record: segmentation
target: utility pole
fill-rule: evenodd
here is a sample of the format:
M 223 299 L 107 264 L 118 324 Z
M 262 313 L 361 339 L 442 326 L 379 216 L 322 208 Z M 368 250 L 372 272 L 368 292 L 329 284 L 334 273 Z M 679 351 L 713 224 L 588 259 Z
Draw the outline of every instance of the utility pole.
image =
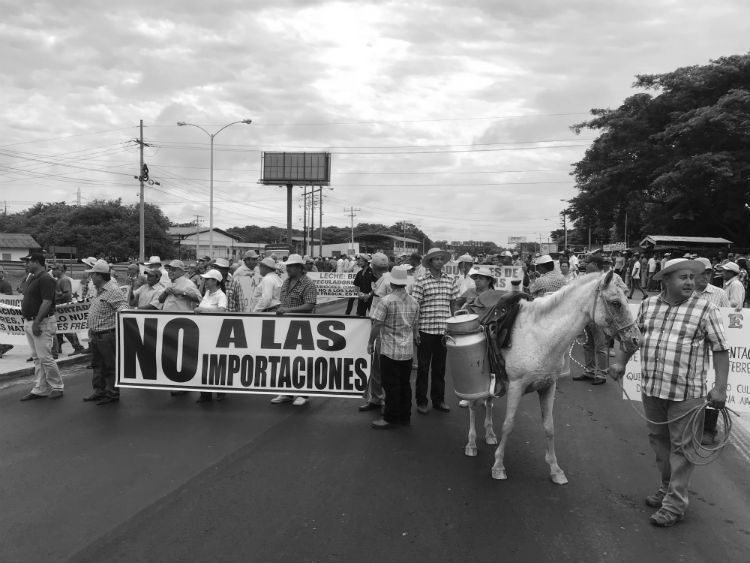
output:
M 303 197 L 303 213 L 304 217 L 303 226 L 303 255 L 307 254 L 308 244 L 307 216 L 307 186 L 304 186 Z
M 197 262 L 200 258 L 200 224 L 203 217 L 200 215 L 195 215 L 196 219 L 196 260 Z
M 145 261 L 145 215 L 144 192 L 144 186 L 143 169 L 144 165 L 143 152 L 144 143 L 143 136 L 143 121 L 141 118 L 140 123 L 140 137 L 139 141 L 140 155 L 139 177 L 140 185 L 139 212 L 139 221 L 140 225 L 139 234 L 139 260 L 141 263 Z M 80 189 L 79 191 L 79 201 L 80 199 Z
M 322 219 L 323 213 L 322 209 L 323 205 L 323 196 L 322 191 L 323 187 L 321 186 L 317 189 L 319 189 L 319 199 L 320 197 L 319 206 L 319 254 L 322 258 L 323 252 L 322 248 L 323 244 L 322 237 L 323 239 L 323 230 Z
M 350 250 L 353 254 L 354 252 L 354 217 L 356 216 L 356 212 L 362 210 L 359 208 L 354 208 L 352 205 L 347 211 L 346 207 L 345 210 L 350 217 L 351 225 L 351 246 Z
M 311 192 L 311 213 L 310 217 L 311 217 L 310 225 L 311 225 L 310 229 L 311 233 L 310 238 L 310 257 L 314 252 L 314 238 L 315 230 L 314 226 L 315 218 L 315 192 L 314 187 Z

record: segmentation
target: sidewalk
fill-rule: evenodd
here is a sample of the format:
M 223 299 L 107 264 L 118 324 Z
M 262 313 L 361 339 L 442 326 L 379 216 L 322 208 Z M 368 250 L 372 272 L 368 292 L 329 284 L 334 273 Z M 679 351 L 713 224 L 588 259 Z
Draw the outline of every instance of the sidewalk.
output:
M 4 354 L 0 361 L 0 380 L 29 376 L 34 374 L 34 363 L 26 360 L 32 356 L 26 337 L 22 335 L 14 335 L 0 334 L 0 343 L 13 345 L 12 349 Z M 56 363 L 61 367 L 68 365 L 78 364 L 90 361 L 90 354 L 76 355 L 71 357 L 67 355 L 74 351 L 68 341 L 64 340 L 62 352 Z M 79 340 L 84 347 L 88 347 L 88 335 L 84 332 L 78 333 Z

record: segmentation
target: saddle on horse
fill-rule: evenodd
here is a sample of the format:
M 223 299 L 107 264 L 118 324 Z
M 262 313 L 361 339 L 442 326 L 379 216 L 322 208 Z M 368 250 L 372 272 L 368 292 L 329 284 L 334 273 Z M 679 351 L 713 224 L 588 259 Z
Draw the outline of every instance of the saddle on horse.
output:
M 520 308 L 520 302 L 533 299 L 528 294 L 519 292 L 487 291 L 477 296 L 466 308 L 479 316 L 479 322 L 483 327 L 487 343 L 487 351 L 490 371 L 496 375 L 495 396 L 500 398 L 506 393 L 508 380 L 504 359 L 500 350 L 510 346 L 510 337 L 514 323 Z

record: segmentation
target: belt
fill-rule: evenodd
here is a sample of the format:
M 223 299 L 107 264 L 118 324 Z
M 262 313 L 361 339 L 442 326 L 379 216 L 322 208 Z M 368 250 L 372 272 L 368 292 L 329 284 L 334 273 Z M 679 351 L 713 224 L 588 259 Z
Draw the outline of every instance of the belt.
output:
M 113 329 L 109 329 L 101 331 L 92 331 L 92 334 L 96 336 L 99 336 L 115 332 L 115 331 L 114 327 Z

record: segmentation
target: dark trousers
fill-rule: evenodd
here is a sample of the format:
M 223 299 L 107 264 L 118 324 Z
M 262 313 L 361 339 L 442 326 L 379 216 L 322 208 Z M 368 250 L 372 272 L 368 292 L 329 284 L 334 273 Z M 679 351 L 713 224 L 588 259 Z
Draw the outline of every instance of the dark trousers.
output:
M 80 343 L 77 335 L 74 331 L 73 333 L 58 334 L 56 335 L 57 347 L 57 351 L 60 352 L 62 351 L 62 346 L 66 337 L 75 350 L 83 349 L 83 347 Z
M 90 345 L 92 353 L 92 362 L 93 368 L 92 385 L 95 393 L 109 396 L 115 398 L 119 397 L 119 390 L 115 385 L 115 376 L 116 372 L 115 359 L 115 331 L 98 335 L 92 332 L 91 335 Z
M 385 405 L 383 417 L 386 422 L 406 424 L 410 422 L 412 396 L 410 380 L 412 365 L 412 359 L 404 360 L 395 360 L 381 354 L 380 361 L 382 384 L 385 394 Z
M 430 395 L 433 405 L 444 402 L 446 355 L 447 351 L 443 343 L 443 336 L 439 334 L 432 334 L 419 331 L 420 343 L 418 347 L 418 365 L 415 394 L 417 406 L 427 405 L 428 380 L 430 384 Z
M 365 300 L 357 299 L 357 308 L 356 312 L 357 316 L 362 317 L 366 317 L 371 305 L 372 299 Z
M 352 311 L 355 301 L 357 301 L 357 298 L 353 297 L 352 297 L 347 300 L 347 305 L 345 313 L 345 315 L 350 315 Z

